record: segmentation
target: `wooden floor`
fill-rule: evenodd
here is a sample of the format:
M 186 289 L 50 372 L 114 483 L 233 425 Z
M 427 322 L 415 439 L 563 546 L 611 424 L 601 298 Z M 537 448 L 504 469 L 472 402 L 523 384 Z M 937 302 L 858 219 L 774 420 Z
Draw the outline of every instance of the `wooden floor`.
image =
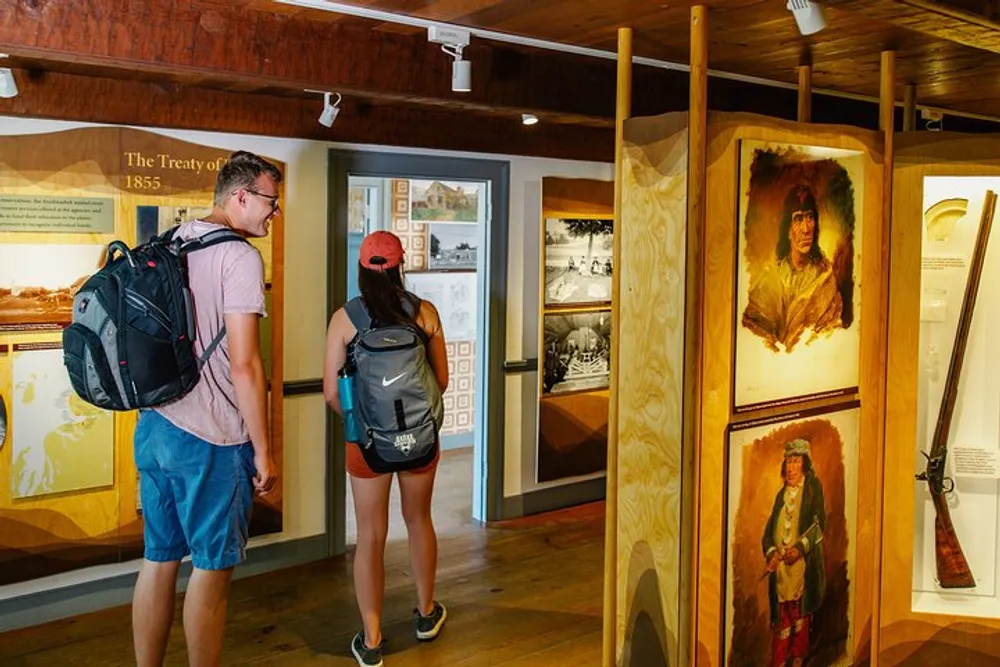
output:
M 603 502 L 483 528 L 469 522 L 465 529 L 440 536 L 438 596 L 449 607 L 449 621 L 436 642 L 418 644 L 413 636 L 412 611 L 414 596 L 405 541 L 395 540 L 388 545 L 384 635 L 387 639 L 385 667 L 529 667 L 556 666 L 587 667 L 600 664 L 603 555 Z M 351 554 L 341 557 L 233 582 L 230 600 L 224 664 L 281 667 L 325 665 L 348 667 L 355 664 L 348 651 L 349 640 L 359 625 L 351 578 Z M 133 664 L 129 607 L 122 607 L 0 635 L 0 663 L 3 667 L 112 666 Z M 171 638 L 166 665 L 187 665 L 179 612 Z

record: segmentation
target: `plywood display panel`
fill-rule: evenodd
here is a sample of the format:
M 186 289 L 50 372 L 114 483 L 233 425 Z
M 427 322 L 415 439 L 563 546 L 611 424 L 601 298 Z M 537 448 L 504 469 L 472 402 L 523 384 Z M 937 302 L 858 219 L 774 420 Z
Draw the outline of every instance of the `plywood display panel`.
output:
M 874 604 L 876 561 L 874 555 L 878 541 L 875 532 L 879 411 L 878 407 L 880 282 L 883 278 L 881 197 L 882 191 L 881 134 L 838 126 L 805 125 L 744 114 L 709 113 L 707 200 L 704 258 L 703 327 L 699 352 L 702 359 L 700 433 L 698 504 L 695 531 L 695 659 L 700 666 L 722 666 L 722 649 L 726 635 L 725 561 L 728 545 L 726 535 L 727 432 L 732 423 L 786 415 L 791 409 L 778 405 L 735 415 L 733 407 L 734 348 L 738 203 L 740 199 L 738 170 L 741 141 L 847 150 L 860 154 L 863 187 L 859 209 L 865 230 L 859 251 L 864 260 L 858 279 L 861 303 L 872 305 L 863 309 L 859 326 L 860 344 L 859 358 L 860 444 L 857 453 L 857 531 L 849 537 L 859 555 L 854 571 L 850 645 L 845 648 L 850 661 L 868 654 L 871 641 L 871 610 Z M 828 406 L 844 399 L 819 398 L 797 405 L 796 411 Z M 819 372 L 804 367 L 801 372 Z
M 601 474 L 606 469 L 608 428 L 610 348 L 615 324 L 611 320 L 611 293 L 600 289 L 610 278 L 602 264 L 591 271 L 589 262 L 577 272 L 559 275 L 562 292 L 569 295 L 584 294 L 559 303 L 547 298 L 546 272 L 547 252 L 558 245 L 553 243 L 552 231 L 563 232 L 569 245 L 576 239 L 596 257 L 613 233 L 610 222 L 614 212 L 614 183 L 606 181 L 544 177 L 542 181 L 542 216 L 540 227 L 539 303 L 544 305 L 539 321 L 538 433 L 535 476 L 536 482 L 556 482 Z M 563 228 L 546 222 L 573 219 L 579 237 L 573 237 Z M 588 293 L 599 294 L 594 298 L 586 297 Z
M 686 114 L 669 114 L 661 117 L 626 120 L 622 192 L 620 278 L 618 392 L 618 463 L 617 604 L 616 615 L 619 665 L 630 667 L 679 664 L 680 597 L 682 424 L 684 360 L 688 134 Z
M 926 527 L 934 520 L 925 483 L 913 479 L 925 467 L 918 453 L 928 445 L 928 428 L 933 429 L 940 391 L 928 365 L 938 366 L 942 382 L 949 362 L 951 336 L 946 336 L 935 363 L 929 349 L 933 324 L 951 321 L 960 307 L 961 295 L 938 299 L 935 294 L 949 287 L 940 281 L 947 276 L 923 271 L 925 255 L 939 255 L 934 264 L 960 271 L 951 292 L 965 288 L 961 247 L 953 253 L 959 260 L 941 264 L 942 253 L 933 252 L 932 242 L 947 242 L 949 236 L 962 235 L 961 227 L 977 225 L 983 190 L 1000 181 L 1000 158 L 995 151 L 996 138 L 925 132 L 896 135 L 889 312 L 889 338 L 884 491 L 887 520 L 884 522 L 878 665 L 962 664 L 971 666 L 995 665 L 1000 661 L 1000 614 L 992 612 L 990 598 L 996 598 L 996 479 L 967 479 L 957 474 L 956 493 L 950 495 L 951 514 L 978 585 L 974 589 L 940 590 L 934 581 L 933 534 Z M 990 295 L 996 281 L 988 281 L 996 263 L 996 242 L 999 237 L 995 222 L 979 295 L 952 429 L 947 474 L 955 474 L 954 447 L 997 447 L 996 401 L 979 418 L 975 415 L 977 402 L 996 394 L 991 377 L 996 375 L 990 341 L 996 326 L 982 330 L 983 318 L 992 318 Z M 965 200 L 964 210 L 942 203 L 946 199 Z M 948 186 L 936 177 L 967 177 Z M 985 177 L 976 185 L 968 177 Z M 922 286 L 937 291 L 928 295 Z M 963 392 L 974 391 L 963 401 Z
M 9 471 L 0 484 L 0 585 L 140 556 L 142 527 L 132 443 L 135 413 L 111 413 L 89 408 L 68 389 L 59 351 L 62 328 L 68 324 L 72 294 L 85 276 L 94 272 L 105 245 L 117 238 L 132 246 L 180 222 L 210 210 L 216 175 L 230 152 L 130 128 L 96 127 L 46 133 L 6 136 L 0 146 L 0 320 L 0 394 L 6 411 L 6 445 L 0 448 L 0 470 Z M 264 257 L 269 313 L 263 324 L 268 379 L 274 389 L 282 386 L 284 251 L 283 219 L 275 218 L 269 238 L 253 241 Z M 251 535 L 281 532 L 283 523 L 281 476 L 277 488 L 266 498 L 256 498 Z M 272 445 L 280 473 L 283 456 L 281 390 L 269 395 Z

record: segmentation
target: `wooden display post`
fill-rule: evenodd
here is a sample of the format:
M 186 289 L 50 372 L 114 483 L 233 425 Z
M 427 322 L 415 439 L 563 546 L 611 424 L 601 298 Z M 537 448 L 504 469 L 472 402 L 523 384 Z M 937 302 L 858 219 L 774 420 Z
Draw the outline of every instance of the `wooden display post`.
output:
M 920 603 L 914 589 L 921 575 L 930 583 L 934 576 L 932 520 L 927 485 L 914 479 L 926 464 L 917 450 L 927 450 L 927 440 L 918 434 L 933 430 L 938 404 L 926 398 L 931 380 L 922 379 L 928 366 L 940 367 L 937 383 L 944 381 L 951 352 L 950 343 L 939 350 L 940 362 L 932 362 L 920 332 L 943 317 L 954 317 L 961 308 L 963 279 L 936 305 L 937 297 L 924 293 L 923 242 L 930 224 L 928 212 L 939 202 L 928 200 L 926 177 L 1000 177 L 1000 156 L 995 147 L 996 137 L 935 132 L 898 133 L 895 144 L 889 311 L 888 389 L 887 393 L 880 638 L 878 662 L 880 666 L 957 664 L 983 667 L 1000 663 L 1000 616 L 981 605 L 986 597 L 998 598 L 990 569 L 996 570 L 996 557 L 989 558 L 989 549 L 996 550 L 996 522 L 983 515 L 969 516 L 976 494 L 996 507 L 997 481 L 958 479 L 955 494 L 949 494 L 951 515 L 978 586 L 974 589 L 943 590 L 932 584 L 924 587 L 932 607 L 936 599 L 948 604 L 938 613 Z M 986 265 L 972 324 L 972 341 L 966 356 L 949 447 L 996 446 L 995 437 L 970 443 L 967 418 L 961 417 L 963 403 L 982 401 L 990 386 L 974 379 L 977 371 L 996 374 L 975 344 L 977 318 L 989 317 L 992 284 L 989 273 L 996 262 L 998 228 L 994 221 L 991 245 L 987 246 Z M 950 219 L 940 218 L 955 229 L 968 226 L 972 235 L 980 220 L 976 200 L 963 193 L 944 199 L 959 206 Z M 932 240 L 947 242 L 948 228 L 932 232 Z M 986 419 L 996 422 L 996 406 L 991 400 Z M 975 556 L 983 541 L 989 542 L 985 558 Z M 927 414 L 920 418 L 920 401 L 925 401 Z M 953 464 L 948 463 L 947 475 L 955 475 Z M 942 254 L 925 260 L 939 263 Z M 980 331 L 991 330 L 986 319 Z M 997 185 L 984 182 L 980 190 Z M 959 264 L 967 252 L 956 255 Z

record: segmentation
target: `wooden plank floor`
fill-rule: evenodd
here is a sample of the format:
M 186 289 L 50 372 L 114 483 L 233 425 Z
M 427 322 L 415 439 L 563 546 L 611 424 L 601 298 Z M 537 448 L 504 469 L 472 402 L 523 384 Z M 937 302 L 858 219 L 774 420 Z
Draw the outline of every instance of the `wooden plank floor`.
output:
M 559 665 L 582 667 L 600 664 L 603 555 L 603 502 L 484 527 L 473 525 L 440 538 L 438 597 L 449 606 L 449 622 L 436 642 L 418 644 L 413 636 L 412 615 L 414 596 L 405 541 L 394 541 L 387 546 L 385 624 L 387 667 L 537 667 Z M 355 664 L 348 651 L 349 639 L 360 626 L 351 577 L 352 555 L 234 581 L 230 600 L 224 664 L 259 667 L 328 666 L 348 667 Z M 110 666 L 133 664 L 129 606 L 125 606 L 0 635 L 0 663 L 3 667 Z M 179 602 L 166 665 L 186 665 Z

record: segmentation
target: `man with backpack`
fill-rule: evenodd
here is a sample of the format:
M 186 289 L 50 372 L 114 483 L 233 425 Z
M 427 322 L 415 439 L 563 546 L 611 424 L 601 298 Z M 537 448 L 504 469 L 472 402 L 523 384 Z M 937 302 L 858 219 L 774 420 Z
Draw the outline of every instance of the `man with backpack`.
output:
M 232 154 L 216 179 L 213 210 L 206 218 L 183 223 L 172 237 L 188 243 L 227 229 L 241 236 L 187 253 L 188 283 L 193 302 L 195 330 L 194 350 L 202 365 L 195 387 L 176 400 L 141 411 L 135 434 L 135 460 L 140 473 L 140 491 L 144 522 L 145 559 L 133 595 L 133 632 L 138 667 L 162 666 L 174 613 L 176 581 L 182 558 L 190 554 L 193 567 L 184 602 L 183 622 L 191 666 L 215 666 L 220 664 L 229 587 L 234 566 L 244 561 L 254 494 L 267 495 L 275 484 L 276 467 L 271 454 L 267 413 L 266 380 L 259 350 L 259 320 L 265 313 L 264 266 L 260 253 L 244 239 L 267 236 L 272 218 L 279 212 L 278 189 L 282 174 L 275 166 L 256 155 L 243 151 Z

